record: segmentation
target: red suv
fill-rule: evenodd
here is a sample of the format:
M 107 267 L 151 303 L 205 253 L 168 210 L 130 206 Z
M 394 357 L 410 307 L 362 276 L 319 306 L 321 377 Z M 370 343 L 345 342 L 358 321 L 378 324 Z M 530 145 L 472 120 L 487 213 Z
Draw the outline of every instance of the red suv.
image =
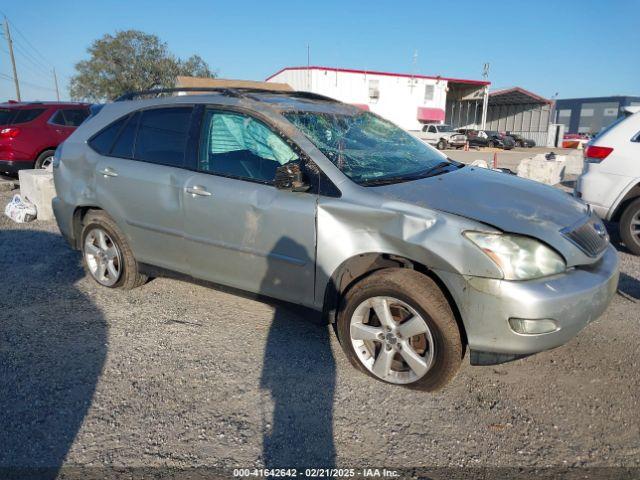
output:
M 22 169 L 45 168 L 51 163 L 55 150 L 90 114 L 89 104 L 79 103 L 43 102 L 21 103 L 11 102 L 0 104 L 0 172 L 14 173 Z

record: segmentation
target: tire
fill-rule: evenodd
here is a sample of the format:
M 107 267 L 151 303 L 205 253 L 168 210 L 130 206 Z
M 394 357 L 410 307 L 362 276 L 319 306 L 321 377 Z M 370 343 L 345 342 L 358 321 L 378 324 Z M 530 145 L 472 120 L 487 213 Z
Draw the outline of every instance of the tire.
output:
M 142 286 L 147 280 L 147 276 L 139 273 L 137 262 L 129 245 L 126 240 L 124 235 L 110 216 L 99 209 L 88 212 L 83 221 L 82 240 L 81 248 L 83 255 L 83 264 L 89 276 L 102 286 L 127 290 Z M 101 240 L 106 238 L 100 236 L 101 231 L 107 236 L 103 246 Z M 117 271 L 117 275 L 113 275 L 113 271 Z M 102 255 L 97 251 L 103 251 Z M 100 267 L 106 263 L 104 268 Z
M 34 164 L 34 169 L 42 169 L 47 168 L 48 165 L 51 164 L 53 157 L 55 153 L 55 150 L 46 150 L 38 156 Z
M 439 150 L 443 150 L 447 147 L 447 143 L 445 140 L 441 139 L 441 141 L 440 139 L 436 145 L 436 148 Z
M 640 255 L 640 198 L 637 198 L 626 207 L 620 219 L 619 227 L 620 235 L 626 247 L 635 255 Z
M 494 148 L 495 146 L 494 142 L 493 141 L 489 141 L 487 145 L 488 148 Z
M 457 373 L 465 353 L 461 332 L 449 304 L 442 291 L 432 279 L 413 270 L 396 268 L 390 268 L 369 275 L 352 287 L 344 297 L 338 317 L 337 328 L 338 337 L 345 354 L 354 367 L 380 381 L 425 391 L 435 391 L 447 385 Z M 396 317 L 392 317 L 393 329 L 387 333 L 369 301 L 389 314 L 395 311 Z M 417 369 L 411 368 L 404 358 L 415 358 L 416 353 L 422 361 Z M 415 324 L 414 332 L 421 332 L 426 327 L 426 333 L 416 333 L 410 336 L 406 326 Z M 362 330 L 370 337 L 365 340 L 351 337 L 359 337 Z M 383 360 L 390 357 L 389 367 L 385 369 Z M 424 325 L 417 321 L 413 322 L 416 318 L 423 321 Z M 403 311 L 409 315 L 402 318 Z M 381 376 L 380 371 L 388 372 Z M 376 364 L 380 361 L 379 370 Z
M 523 142 L 522 141 L 518 141 L 516 144 L 516 146 L 520 148 L 524 148 L 525 146 Z

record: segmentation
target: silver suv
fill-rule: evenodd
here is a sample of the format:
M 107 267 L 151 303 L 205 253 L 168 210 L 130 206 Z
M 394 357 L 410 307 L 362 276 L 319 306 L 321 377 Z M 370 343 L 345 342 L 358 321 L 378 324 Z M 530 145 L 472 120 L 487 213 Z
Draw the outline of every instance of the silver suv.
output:
M 88 273 L 104 287 L 131 288 L 141 286 L 149 275 L 168 270 L 321 310 L 334 324 L 342 347 L 354 367 L 382 381 L 425 390 L 439 389 L 453 378 L 469 346 L 472 364 L 496 364 L 562 345 L 604 312 L 615 293 L 618 279 L 618 261 L 603 226 L 583 202 L 550 187 L 502 173 L 461 165 L 375 114 L 327 98 L 303 92 L 274 92 L 233 89 L 203 94 L 111 102 L 81 126 L 58 150 L 53 164 L 57 197 L 52 201 L 60 230 L 74 248 L 81 250 Z

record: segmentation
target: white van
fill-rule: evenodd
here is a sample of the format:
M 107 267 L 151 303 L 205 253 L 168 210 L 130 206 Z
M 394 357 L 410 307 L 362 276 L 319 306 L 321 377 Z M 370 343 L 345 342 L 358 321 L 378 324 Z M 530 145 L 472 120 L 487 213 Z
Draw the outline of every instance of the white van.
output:
M 626 114 L 590 141 L 584 152 L 585 160 L 583 172 L 576 185 L 576 195 L 589 204 L 597 215 L 606 220 L 619 222 L 620 235 L 627 248 L 636 255 L 640 255 L 640 106 L 625 107 Z

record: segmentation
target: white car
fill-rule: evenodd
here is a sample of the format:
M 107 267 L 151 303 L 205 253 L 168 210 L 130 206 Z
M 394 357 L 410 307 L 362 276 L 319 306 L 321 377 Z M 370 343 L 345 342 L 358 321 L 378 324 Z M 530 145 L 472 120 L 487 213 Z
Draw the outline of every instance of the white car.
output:
M 429 125 L 424 125 L 421 131 L 417 133 L 418 138 L 434 146 L 439 150 L 442 150 L 450 147 L 455 148 L 459 148 L 464 146 L 467 140 L 465 135 L 456 131 L 450 125 L 444 124 L 427 124 Z
M 620 235 L 625 245 L 632 252 L 640 256 L 640 107 L 626 107 L 627 115 L 619 119 L 589 142 L 584 151 L 585 162 L 583 171 L 576 185 L 576 195 L 588 203 L 596 214 L 605 220 L 619 222 Z

